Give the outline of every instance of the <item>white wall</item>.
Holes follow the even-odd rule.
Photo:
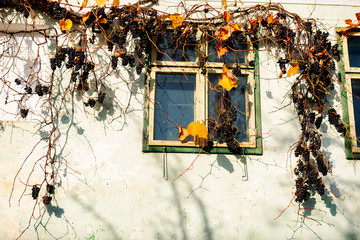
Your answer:
[[[23,235],[22,239],[116,239],[355,239],[360,238],[360,180],[357,162],[346,160],[344,150],[344,140],[329,124],[322,126],[324,147],[333,166],[333,173],[326,177],[327,185],[339,198],[329,194],[322,198],[315,194],[306,204],[291,206],[277,219],[273,220],[289,205],[295,190],[295,177],[291,172],[297,161],[291,149],[300,136],[300,128],[296,114],[287,95],[293,78],[278,79],[276,60],[267,51],[260,51],[261,113],[264,152],[262,156],[212,155],[202,155],[195,161],[193,169],[174,181],[196,158],[197,154],[167,154],[168,180],[163,179],[163,153],[142,153],[143,97],[144,87],[140,81],[136,87],[139,91],[128,113],[112,122],[96,120],[97,112],[87,109],[85,114],[81,102],[77,102],[76,116],[71,125],[64,116],[61,126],[60,147],[64,147],[62,154],[70,168],[66,168],[65,164],[60,165],[55,197],[44,216],[37,220],[33,219],[28,231]],[[15,183],[15,190],[9,204],[9,198],[15,175],[22,165],[23,161],[40,138],[36,123],[26,122],[0,122],[0,208],[0,239],[15,239],[27,225],[33,208],[30,186],[19,202],[24,186],[20,181],[24,182],[39,156],[44,154],[46,143],[41,143],[26,163]],[[284,5],[285,8],[305,18],[311,16],[322,20],[332,36],[336,24],[344,25],[343,19],[354,18],[358,8],[337,6]],[[35,184],[43,178],[41,168],[36,164],[36,173],[29,179],[29,184]],[[35,209],[35,216],[42,214],[45,209],[41,203]]]

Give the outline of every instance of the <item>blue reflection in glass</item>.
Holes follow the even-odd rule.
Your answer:
[[[195,35],[189,35],[185,41],[181,37],[177,37],[171,32],[167,32],[159,37],[158,44],[158,48],[160,52],[157,53],[157,61],[175,61],[196,62],[196,40]]]
[[[175,124],[187,127],[190,122],[194,121],[194,98],[196,82],[196,75],[156,73],[155,104],[155,117],[154,136],[154,140],[163,140],[174,141],[178,140],[178,129]]]
[[[241,42],[236,38],[232,36],[227,40],[225,41],[222,47],[228,47],[229,49],[233,49],[234,51],[231,50],[224,55],[220,58],[219,59],[218,54],[215,48],[215,46],[219,43],[217,42],[219,41],[215,40],[209,42],[209,62],[222,62],[231,63],[245,63],[246,51],[246,44]]]
[[[353,100],[354,116],[355,120],[356,136],[358,140],[357,143],[358,146],[360,146],[360,106],[360,81],[352,81],[352,88]]]
[[[360,38],[348,38],[348,49],[349,55],[350,67],[360,67]]]
[[[237,119],[233,124],[234,137],[240,142],[244,142],[248,141],[247,128],[246,104],[247,76],[239,76],[238,79],[238,87],[229,91],[227,98],[224,104],[228,104],[227,105],[229,109],[232,105],[236,108]],[[208,102],[209,106],[208,109],[209,121],[214,120],[219,123],[219,112],[221,109],[221,96],[222,92],[218,90],[220,89],[215,90],[209,89],[209,98]],[[221,75],[209,75],[209,80],[211,88],[212,87],[216,86]],[[213,136],[215,134],[212,129],[209,129],[209,133]],[[218,138],[212,140],[218,141],[222,141],[221,136]]]

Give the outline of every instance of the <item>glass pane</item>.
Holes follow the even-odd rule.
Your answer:
[[[349,55],[350,67],[360,67],[360,38],[348,38],[348,49]]]
[[[360,78],[359,80],[353,81],[352,82],[353,103],[355,123],[356,133],[357,140],[358,138],[357,145],[360,146],[360,106]]]
[[[157,73],[156,76],[155,107],[154,140],[159,140],[178,141],[178,129],[176,124],[187,127],[190,122],[194,121],[194,98],[196,82],[196,75],[173,74]]]
[[[157,56],[157,61],[174,61],[195,62],[196,60],[196,34],[191,34],[185,39],[181,37],[183,35],[177,35],[172,32],[167,32],[161,36],[158,41],[158,46],[157,46],[159,50]]]
[[[218,54],[215,48],[215,47],[218,43],[217,39],[210,42],[209,43],[209,62],[222,62],[231,63],[245,63],[246,51],[246,43],[243,43],[239,40],[242,39],[236,36],[238,35],[234,34],[231,37],[223,43],[222,47],[227,47],[231,50],[220,58],[219,59]]]
[[[209,75],[210,88],[209,89],[209,107],[208,112],[209,116],[209,121],[214,121],[219,124],[226,124],[227,117],[225,121],[219,118],[219,114],[222,106],[226,105],[227,109],[231,109],[230,108],[235,106],[236,120],[233,124],[232,128],[234,133],[234,137],[240,142],[244,142],[248,141],[247,128],[246,104],[247,79],[246,75],[238,77],[238,86],[235,90],[234,88],[228,92],[225,90],[224,94],[227,94],[223,103],[221,101],[221,96],[222,94],[221,87],[217,86],[217,89],[213,88],[218,84],[218,81],[221,75]],[[222,138],[221,133],[219,137],[210,127],[209,132],[214,140],[222,142]]]

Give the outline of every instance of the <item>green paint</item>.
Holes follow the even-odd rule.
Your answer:
[[[360,159],[360,153],[353,153],[351,150],[351,145],[350,134],[351,136],[349,125],[350,122],[349,117],[348,103],[346,85],[346,74],[344,60],[343,47],[343,43],[341,40],[341,36],[339,33],[338,38],[339,49],[340,53],[339,72],[341,79],[340,83],[341,91],[341,102],[343,113],[343,119],[344,123],[348,126],[347,128],[347,132],[345,135],[345,148],[346,158],[351,160],[356,159]],[[335,29],[338,31],[339,27]]]

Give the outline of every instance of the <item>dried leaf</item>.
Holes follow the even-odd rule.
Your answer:
[[[221,0],[222,5],[225,9],[226,10],[227,10],[228,4],[227,5],[227,0]]]
[[[83,0],[83,2],[79,10],[80,11],[87,6],[87,0]]]
[[[103,18],[99,18],[95,21],[98,23],[102,23],[103,24],[107,23],[107,19]]]
[[[229,22],[231,18],[231,14],[229,12],[225,11],[224,14],[224,19],[227,24]]]
[[[105,7],[106,3],[108,0],[96,0],[96,2],[98,6],[98,7],[102,8]]]
[[[345,22],[346,24],[351,25],[352,24],[352,20],[350,19],[346,19]]]
[[[289,77],[293,74],[294,75],[298,74],[299,70],[298,69],[299,64],[296,62],[291,62],[290,64],[292,67],[288,70],[287,75],[287,77]]]
[[[232,73],[228,68],[224,67],[222,69],[223,73],[219,80],[219,85],[223,87],[228,91],[229,91],[233,88],[235,88],[238,86],[237,83],[238,78],[234,75]]]
[[[195,137],[197,136],[201,138],[207,138],[208,133],[204,122],[200,123],[200,122],[198,119],[196,123],[192,122],[188,125],[187,132],[191,135]]]
[[[184,127],[186,126],[180,126],[179,129],[179,135],[178,139],[179,141],[183,141],[189,134],[186,128]]]
[[[120,4],[120,0],[113,0],[113,6],[116,7]]]
[[[231,35],[233,31],[232,27],[230,25],[226,25],[226,26],[220,28],[215,31],[215,36],[219,38],[223,41],[227,40]]]
[[[191,135],[195,137],[203,138],[207,139],[208,132],[204,122],[200,123],[199,119],[196,123],[192,122],[189,124],[187,130],[184,126],[180,126],[179,129],[179,136],[178,140],[182,141],[186,139],[187,136]]]
[[[222,42],[219,42],[215,47],[216,51],[217,49],[218,56],[219,58],[225,54],[227,51],[228,53],[228,51],[227,47],[223,48],[222,47]]]
[[[180,16],[180,14],[176,13],[172,15],[169,18],[170,21],[172,21],[172,24],[174,28],[178,28],[177,27],[181,26],[185,19],[185,18]]]
[[[240,23],[233,23],[228,25],[230,26],[230,27],[232,31],[241,31]]]
[[[358,21],[360,22],[360,12],[355,14]]]
[[[85,23],[86,21],[89,17],[91,13],[89,12],[87,13],[86,14],[82,16],[82,19],[81,24]]]
[[[71,20],[69,19],[60,19],[62,20],[58,21],[59,26],[61,27],[61,31],[70,30],[73,24]]]

